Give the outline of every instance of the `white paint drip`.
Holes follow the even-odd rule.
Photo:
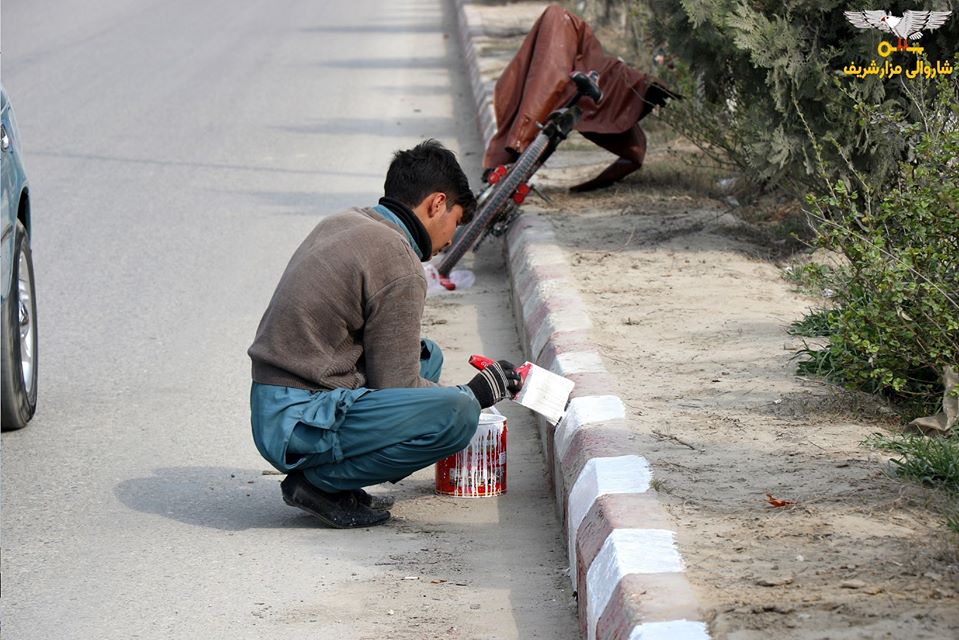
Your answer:
[[[606,370],[600,355],[595,351],[572,351],[563,353],[557,355],[556,360],[551,370],[560,375],[567,376],[567,375],[583,373],[605,373]]]
[[[676,621],[653,622],[636,625],[630,634],[628,640],[710,640],[709,632],[705,623],[685,620],[674,620]]]
[[[454,462],[448,470],[448,479],[452,489],[451,493],[446,490],[439,479],[437,483],[437,490],[458,497],[483,497],[496,495],[505,492],[507,462],[506,439],[506,420],[498,411],[496,415],[485,413],[481,413],[477,430],[467,447],[453,456]]]
[[[625,406],[619,397],[610,395],[602,396],[583,396],[572,399],[570,403],[565,416],[556,429],[554,442],[557,460],[562,462],[571,443],[574,434],[582,425],[625,418]]]
[[[570,566],[574,568],[570,573],[573,589],[577,589],[577,561],[576,542],[580,525],[594,503],[603,494],[643,493],[649,490],[651,478],[651,471],[647,460],[637,455],[615,457],[599,457],[588,460],[569,492],[568,503],[568,554]]]
[[[615,589],[624,576],[631,574],[649,574],[682,572],[685,568],[675,543],[673,531],[653,529],[613,529],[588,570],[586,584],[588,639],[594,640],[596,636],[596,625],[600,616],[606,608]]]

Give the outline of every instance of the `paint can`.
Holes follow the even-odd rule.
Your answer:
[[[435,466],[435,490],[439,494],[461,497],[485,497],[498,495],[506,492],[507,468],[507,426],[505,416],[488,413],[481,413],[477,430],[467,447],[461,451],[437,462]]]

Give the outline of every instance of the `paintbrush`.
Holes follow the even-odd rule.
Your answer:
[[[528,361],[514,369],[521,375],[522,389],[510,399],[545,417],[552,424],[556,424],[563,417],[570,394],[574,386],[573,382]],[[472,355],[469,359],[469,363],[475,368],[481,370],[494,363],[492,359],[479,355]]]

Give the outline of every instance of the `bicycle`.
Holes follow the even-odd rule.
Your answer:
[[[577,92],[566,104],[548,115],[538,134],[512,165],[501,165],[492,170],[486,178],[487,185],[477,198],[478,206],[473,220],[456,236],[437,267],[441,285],[450,290],[455,289],[455,284],[449,280],[449,272],[470,248],[478,248],[488,235],[502,236],[519,213],[519,209],[532,189],[529,180],[568,136],[582,116],[582,110],[576,105],[582,97],[588,97],[598,104],[604,95],[598,85],[599,74],[593,71],[587,73],[573,72],[569,77],[576,86]]]

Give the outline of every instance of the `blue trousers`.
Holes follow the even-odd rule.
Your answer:
[[[480,405],[468,387],[397,388],[389,389],[339,389],[315,392],[254,382],[251,391],[251,419],[254,441],[261,454],[281,472],[302,471],[309,482],[322,490],[332,492],[359,488],[387,481],[396,481],[466,447],[477,429]],[[423,339],[423,357],[420,364],[421,376],[438,382],[443,362],[442,352],[433,341]]]

